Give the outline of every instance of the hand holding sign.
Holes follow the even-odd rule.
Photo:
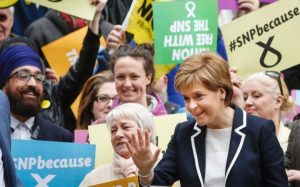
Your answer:
[[[101,13],[105,6],[107,2],[107,0],[90,0],[91,5],[92,5],[96,6],[96,10],[92,21],[90,22],[89,23],[89,27],[94,33],[95,34],[99,34],[99,23],[101,15]]]
[[[237,0],[239,9],[238,7],[237,17],[239,17],[251,12],[255,11],[255,10],[259,9],[260,4],[259,0]]]
[[[110,32],[107,38],[107,48],[110,49],[116,49],[121,45],[125,43],[126,43],[125,34],[124,30],[123,30],[121,25],[115,25],[111,31]]]

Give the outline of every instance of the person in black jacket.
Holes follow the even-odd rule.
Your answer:
[[[73,131],[76,127],[76,119],[72,111],[70,106],[75,100],[79,94],[84,84],[88,78],[92,76],[93,70],[95,63],[97,54],[99,47],[99,36],[100,38],[99,25],[100,15],[102,10],[106,4],[107,0],[91,0],[92,4],[98,5],[97,6],[93,21],[89,23],[89,28],[83,42],[83,46],[80,53],[78,61],[72,66],[70,68],[66,75],[61,77],[59,81],[55,82],[46,80],[44,83],[44,100],[47,103],[42,110],[39,115],[42,118],[58,126],[63,127],[71,131]],[[4,43],[3,45],[6,49],[6,47],[16,43],[23,43],[19,41],[15,42],[7,41],[8,45]],[[35,44],[29,44],[29,42],[24,40],[25,45],[32,47]]]
[[[300,187],[300,153],[299,155],[300,147],[300,113],[295,116],[294,121],[288,124],[291,128],[291,132],[289,136],[288,145],[287,149],[285,153],[285,165],[288,178],[288,179],[290,183],[290,187]]]
[[[42,63],[36,52],[31,48],[25,45],[12,45],[3,50],[0,56],[0,88],[7,94],[10,104],[11,122],[10,126],[12,138],[21,139],[33,139],[57,141],[64,141],[69,142],[73,141],[73,137],[72,133],[60,127],[56,126],[49,121],[43,119],[39,114],[41,107],[41,103],[43,99],[43,95],[44,89],[43,84],[45,80]]]
[[[90,23],[90,27],[83,48],[81,52],[79,61],[71,67],[67,75],[61,78],[58,83],[44,81],[43,68],[40,58],[31,47],[18,43],[9,46],[2,51],[0,58],[0,71],[5,73],[0,74],[0,88],[3,88],[9,96],[11,104],[16,104],[16,107],[12,107],[12,115],[19,122],[25,122],[28,132],[22,135],[16,135],[16,137],[23,138],[23,135],[26,139],[30,138],[34,139],[53,140],[72,141],[72,134],[65,130],[52,124],[56,124],[65,128],[68,124],[70,128],[75,128],[76,122],[67,124],[65,115],[70,106],[78,95],[82,86],[92,73],[99,44],[99,36],[95,34],[99,33],[99,21],[101,11],[106,1],[100,2],[96,0],[94,2],[97,6],[94,20]],[[45,98],[49,100],[50,106],[39,114],[41,102]],[[12,129],[13,135],[19,132],[19,128],[25,126],[17,124],[14,119]],[[60,129],[62,133],[55,132],[53,137],[48,134],[54,129]],[[49,124],[48,127],[44,124]],[[39,124],[43,124],[41,127]]]

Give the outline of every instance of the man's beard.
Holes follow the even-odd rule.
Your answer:
[[[14,94],[9,90],[7,90],[6,94],[9,100],[10,104],[10,109],[11,113],[24,117],[32,117],[37,115],[41,108],[42,96],[35,88],[29,88],[31,87],[28,88],[21,91],[23,92],[15,94]],[[30,91],[34,93],[37,97],[37,99],[35,100],[30,100],[23,97],[23,93]]]

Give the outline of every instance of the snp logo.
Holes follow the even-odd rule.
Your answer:
[[[48,187],[48,183],[57,175],[48,175],[44,178],[41,178],[39,174],[33,173],[31,173],[32,177],[34,178],[37,183],[38,184],[34,187]]]

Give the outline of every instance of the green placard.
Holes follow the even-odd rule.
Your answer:
[[[217,14],[218,9],[216,0],[199,0],[195,1],[179,1],[157,2],[153,2],[154,30],[155,64],[179,64],[188,56],[199,53],[206,50],[212,51],[216,51],[217,35]]]

